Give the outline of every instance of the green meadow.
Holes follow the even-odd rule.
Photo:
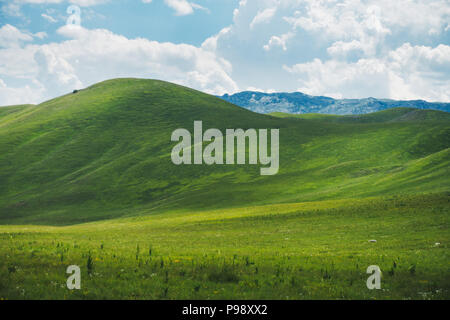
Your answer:
[[[400,108],[359,116],[256,114],[195,90],[156,80],[120,79],[108,81],[37,105],[26,105],[0,108],[0,299],[450,299],[449,219],[450,199],[450,113]],[[280,129],[280,172],[273,176],[260,176],[259,165],[204,165],[174,166],[169,158],[174,144],[169,138],[175,129],[185,128],[192,132],[195,120],[202,120],[204,128]],[[66,267],[77,264],[82,270],[81,290],[67,290]],[[382,270],[381,290],[368,290],[366,268],[377,264]]]

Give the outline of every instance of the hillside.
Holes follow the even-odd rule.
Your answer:
[[[0,107],[0,117],[3,117],[14,113],[19,112],[27,108],[27,107],[31,107],[35,105],[33,105],[27,104],[29,105],[20,105],[10,106]]]
[[[450,121],[450,113],[433,110],[423,110],[411,108],[400,108],[400,107],[372,113],[356,115],[340,115],[318,114],[293,114],[278,112],[270,113],[271,116],[282,118],[291,118],[339,123],[372,123],[395,122],[431,121]]]
[[[114,299],[210,299],[289,299],[448,299],[450,295],[450,281],[448,265],[449,222],[448,197],[436,195],[414,195],[326,201],[246,207],[198,212],[165,213],[133,218],[115,219],[62,227],[0,225],[0,296],[9,299]],[[82,290],[66,290],[66,267],[73,264],[82,267]],[[374,263],[383,270],[382,290],[368,290],[366,268]],[[378,243],[369,243],[367,239],[377,239]]]
[[[421,100],[399,101],[384,99],[367,98],[365,99],[335,99],[328,97],[307,95],[300,92],[288,93],[266,93],[249,91],[245,91],[231,95],[225,94],[219,98],[252,111],[265,114],[270,113],[279,112],[295,114],[307,114],[312,113],[342,115],[355,115],[371,113],[393,108],[404,107],[402,108],[431,109],[450,112],[450,103],[442,103],[438,102],[432,103]]]
[[[282,118],[254,113],[226,102],[221,99],[191,89],[160,81],[131,79],[118,79],[100,83],[78,92],[60,97],[35,106],[17,106],[0,108],[0,224],[70,224],[125,216],[146,215],[176,210],[205,210],[280,203],[363,197],[395,194],[436,193],[449,191],[450,122],[446,113],[429,114],[421,110],[395,110],[385,114],[376,114],[344,121],[319,121],[309,118]],[[174,144],[170,140],[171,133],[178,128],[186,128],[192,132],[194,120],[202,120],[204,128],[217,128],[223,131],[228,128],[280,128],[280,172],[274,176],[259,176],[259,166],[210,166],[204,165],[174,166],[169,157]]]

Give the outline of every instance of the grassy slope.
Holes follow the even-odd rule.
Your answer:
[[[284,119],[256,114],[227,103],[219,99],[190,89],[159,81],[123,79],[104,82],[74,94],[70,94],[36,106],[24,107],[14,112],[0,113],[0,223],[69,224],[136,214],[152,214],[169,210],[196,210],[328,199],[353,198],[399,193],[448,192],[449,138],[449,121],[446,113],[423,122],[423,117],[406,117],[409,121],[391,121],[393,116],[385,112],[363,117],[382,118],[382,121],[354,121],[341,123],[306,119]],[[170,160],[171,143],[170,136],[174,129],[182,127],[192,130],[194,120],[203,120],[204,128],[280,128],[280,172],[277,176],[263,177],[259,175],[259,166],[174,166]],[[405,110],[393,110],[396,118],[405,117]],[[429,111],[417,111],[421,116]]]
[[[66,227],[22,226],[0,226],[0,298],[17,299],[268,299],[444,299],[450,298],[448,211],[448,197],[422,195],[354,200],[343,200],[274,205],[178,214],[173,213],[98,222]],[[80,265],[82,272],[82,289],[78,291],[66,290],[66,267],[72,264]],[[382,290],[369,291],[366,287],[366,270],[369,265],[379,265],[383,273]],[[377,243],[369,243],[368,239],[377,239]]]
[[[26,104],[28,105],[18,105],[10,106],[0,107],[0,117],[5,117],[14,113],[17,113],[26,109],[30,107],[32,107],[35,105]]]
[[[333,117],[314,119],[279,118],[255,114],[195,91],[161,82],[128,79],[105,82],[82,91],[35,106],[0,110],[0,223],[68,225],[64,226],[0,225],[0,299],[85,299],[307,299],[314,298],[393,299],[446,299],[450,297],[449,250],[449,178],[449,123],[447,114],[398,109],[354,119]],[[259,167],[212,167],[200,166],[174,167],[170,161],[170,134],[175,127],[191,128],[194,120],[203,120],[206,128],[281,128],[281,170],[277,176],[259,177]],[[67,265],[78,264],[82,270],[82,290],[70,291],[65,288]],[[366,287],[366,268],[374,263],[383,270],[382,290],[369,291]]]

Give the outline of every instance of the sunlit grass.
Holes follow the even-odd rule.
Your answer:
[[[23,226],[0,226],[0,297],[11,299],[22,298],[41,299],[45,298],[60,299],[324,299],[449,299],[450,280],[448,240],[449,241],[448,194],[407,197],[394,197],[275,205],[227,210],[185,213],[169,213],[152,216],[105,221],[65,227]],[[70,291],[65,287],[67,265],[79,265],[82,269],[82,290]],[[366,286],[366,267],[378,264],[383,272],[382,290],[369,291]],[[92,273],[88,275],[88,259],[92,259]]]

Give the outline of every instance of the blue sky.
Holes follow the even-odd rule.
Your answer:
[[[320,0],[150,0],[0,0],[0,105],[24,103],[36,103],[109,78],[122,77],[158,78],[184,85],[213,94],[232,93],[245,90],[271,91],[300,91],[314,95],[326,95],[338,98],[355,98],[370,97],[400,99],[422,99],[430,101],[450,101],[450,5],[448,0]],[[73,4],[81,9],[80,26],[66,25],[68,17],[67,8]]]
[[[201,0],[197,2],[205,8],[195,10],[195,14],[177,15],[176,11],[167,5],[161,0],[156,0],[148,3],[138,0],[113,0],[100,2],[94,6],[81,7],[82,26],[89,29],[104,28],[125,36],[129,38],[143,37],[161,42],[186,43],[199,46],[208,37],[217,33],[224,27],[232,23],[233,11],[240,2],[236,0],[226,0],[222,1],[212,0]],[[2,24],[7,23],[31,32],[45,31],[48,35],[45,42],[60,41],[62,37],[56,33],[57,28],[66,23],[68,15],[66,11],[70,3],[66,1],[46,1],[37,1],[45,3],[26,3],[21,6],[21,14],[17,16],[5,14],[3,9]],[[15,1],[4,1],[11,4]],[[47,15],[45,19],[41,14]]]

